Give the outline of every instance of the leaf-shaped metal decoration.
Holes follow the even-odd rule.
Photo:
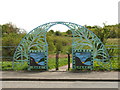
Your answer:
[[[16,49],[16,50],[13,57],[13,61],[14,64],[12,65],[16,64],[14,62],[18,62],[16,61],[19,60],[24,61],[29,60],[29,51],[32,50],[36,50],[40,51],[39,50],[43,51],[46,56],[48,56],[48,44],[46,40],[46,33],[49,29],[50,28],[55,25],[60,24],[64,25],[68,27],[68,29],[72,31],[72,51],[76,49],[88,49],[88,48],[93,50],[93,60],[97,60],[99,59],[98,54],[101,54],[101,57],[102,55],[101,61],[105,59],[107,59],[110,63],[109,56],[109,55],[106,49],[103,44],[100,40],[93,32],[82,26],[71,22],[50,22],[45,24],[44,24],[37,27],[28,33],[21,41]],[[89,62],[84,63],[90,65],[90,62]],[[73,68],[75,67],[75,63],[74,65],[73,63]],[[48,61],[48,57],[46,61],[47,63]],[[47,64],[46,62],[46,67],[48,67]],[[102,52],[105,54],[102,54],[100,53]],[[84,41],[86,42],[81,42]],[[72,62],[74,63],[74,61]],[[20,61],[19,63],[21,63]],[[41,64],[43,64],[42,62]],[[73,52],[72,53],[73,55]],[[24,57],[26,58],[23,58]]]

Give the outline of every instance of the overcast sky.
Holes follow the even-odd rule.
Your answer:
[[[118,1],[120,0],[1,0],[0,3],[0,12],[1,10],[0,17],[0,24],[4,24],[10,22],[11,22],[17,26],[18,27],[24,29],[28,32],[35,28],[36,27],[42,24],[50,22],[59,21],[71,22],[82,25],[92,25],[90,26],[97,25],[102,26],[104,21],[107,25],[110,25],[117,24],[118,22]],[[61,25],[57,25],[59,26],[53,26],[52,29],[57,29],[61,31],[61,29],[66,29],[66,27]]]

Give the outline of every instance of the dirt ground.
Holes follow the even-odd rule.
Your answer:
[[[68,57],[67,53],[66,55],[64,54],[59,54],[59,58],[67,58]],[[50,58],[55,58],[57,56],[55,54],[51,54],[47,56]],[[69,56],[72,57],[72,55]]]

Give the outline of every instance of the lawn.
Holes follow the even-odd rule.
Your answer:
[[[111,66],[110,63],[104,63],[95,61],[94,64],[94,69],[92,70],[110,70],[110,68],[113,70],[119,70],[120,68],[119,64],[120,62],[120,61],[117,60],[117,57],[115,60],[111,60]],[[5,71],[6,70],[27,70],[28,67],[27,62],[23,62],[23,65],[22,63],[18,64],[16,63],[15,67],[14,68],[14,69],[12,67],[12,62],[10,61],[6,61],[8,62],[2,62],[2,70]],[[50,58],[48,61],[48,68],[51,69],[55,68],[56,67],[56,63],[55,58]],[[59,67],[62,66],[69,64],[68,63],[68,62],[67,58],[60,58],[59,61]],[[71,62],[72,64],[72,60],[71,58]]]
[[[56,62],[55,58],[50,58],[48,61],[48,68],[51,69],[55,68],[56,66]],[[68,63],[68,58],[59,58],[59,64],[58,62],[60,68],[61,65],[62,66],[69,64]],[[72,58],[70,62],[72,63]]]
[[[5,61],[0,64],[2,64],[2,68],[3,72],[5,70],[13,70],[12,65],[12,61]],[[28,64],[27,66],[27,62],[23,62],[23,63],[22,65],[22,61],[19,65],[17,61],[15,64],[14,70],[27,70]],[[55,58],[49,58],[48,63],[48,68],[51,69],[55,68],[56,66],[56,62]],[[69,64],[68,63],[68,59],[66,58],[59,58],[59,67],[62,66]],[[72,63],[72,58],[71,61]]]

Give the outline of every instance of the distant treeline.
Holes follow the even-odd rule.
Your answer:
[[[72,39],[71,41],[72,34],[73,33],[69,30],[65,32],[56,31],[52,30],[51,30],[47,32],[47,40],[49,47],[48,46],[49,50],[49,53],[52,54],[56,52],[56,51],[60,51],[65,54],[67,52],[65,51],[71,52],[71,47]],[[20,42],[22,38],[26,35],[26,31],[17,27],[11,23],[7,23],[7,24],[0,25],[0,29],[2,32],[2,46],[17,46]],[[119,29],[120,25],[120,24],[112,25],[105,25],[104,23],[104,27],[96,26],[89,26],[85,25],[85,27],[94,32],[101,40],[105,45],[106,40],[109,38],[120,38],[120,30],[119,32],[120,28]],[[4,57],[11,56],[12,58],[15,48],[17,47],[10,47],[12,48],[7,47],[3,47],[2,50],[2,56],[6,56]],[[5,58],[4,60],[6,60]]]

